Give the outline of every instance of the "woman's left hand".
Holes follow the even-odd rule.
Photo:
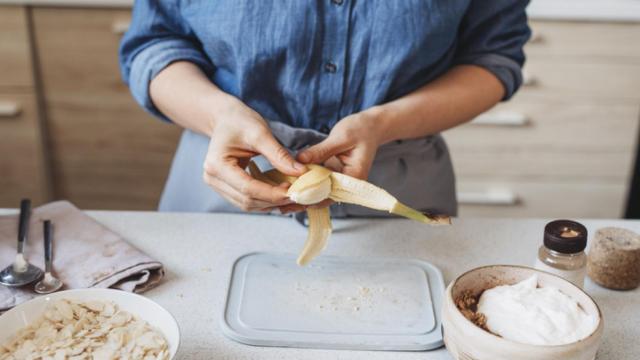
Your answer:
[[[299,161],[306,164],[310,163],[323,164],[335,170],[350,176],[361,179],[367,179],[372,164],[377,150],[380,144],[380,137],[375,116],[372,112],[365,111],[350,115],[337,122],[325,140],[300,152],[297,157]]]

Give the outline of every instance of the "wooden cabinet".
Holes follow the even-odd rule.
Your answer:
[[[0,9],[0,90],[10,91],[30,89],[33,86],[32,65],[29,42],[29,33],[27,23],[27,19],[26,8],[19,6],[2,6]]]
[[[29,196],[37,205],[49,199],[48,186],[49,181],[46,171],[43,147],[43,138],[32,74],[32,57],[29,42],[29,33],[26,8],[18,6],[0,7],[0,169],[0,207],[17,207],[21,198]]]
[[[164,123],[145,113],[133,100],[128,89],[121,79],[118,64],[118,47],[123,28],[130,16],[130,10],[57,8],[33,8],[34,35],[38,51],[49,136],[56,197],[67,199],[85,209],[156,209],[180,132],[177,126]]]
[[[130,17],[130,9],[36,5],[29,7],[2,5],[0,12],[0,187],[11,191],[0,191],[0,207],[14,207],[20,197],[29,196],[38,202],[54,199],[68,199],[84,209],[155,209],[165,180],[180,132],[179,127],[163,123],[140,109],[121,80],[118,66],[117,49]],[[640,121],[640,47],[636,46],[640,35],[640,24],[554,21],[533,21],[534,36],[526,48],[527,62],[525,68],[527,83],[511,101],[497,106],[471,123],[445,133],[454,161],[462,216],[619,217],[624,206]]]
[[[531,22],[535,35],[526,48],[527,62],[525,66],[528,82],[511,101],[497,106],[473,122],[445,133],[452,155],[457,177],[461,216],[550,217],[618,217],[622,215],[627,194],[640,119],[640,48],[631,45],[640,35],[640,26],[635,24],[582,23],[576,22]]]
[[[0,133],[2,137],[0,144],[0,193],[0,207],[18,207],[21,198],[28,197],[36,204],[44,203],[48,198],[47,185],[49,181],[46,174],[41,130],[39,123],[35,98],[33,94],[0,93]]]

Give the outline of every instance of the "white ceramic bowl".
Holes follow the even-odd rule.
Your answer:
[[[19,329],[23,328],[41,316],[47,306],[52,300],[63,299],[73,299],[85,301],[92,300],[113,301],[122,309],[143,319],[163,333],[169,345],[170,358],[173,359],[179,347],[180,336],[178,324],[172,315],[162,307],[148,298],[135,294],[119,290],[107,289],[76,289],[57,292],[49,295],[38,297],[19,305],[0,316],[0,343],[6,343]]]
[[[504,265],[494,265],[474,269],[461,275],[448,286],[443,307],[443,324],[444,340],[448,350],[456,360],[529,360],[552,359],[575,360],[593,360],[600,345],[603,329],[603,317],[596,303],[580,288],[558,276],[531,268],[518,266]],[[581,307],[589,314],[599,318],[599,323],[596,329],[590,336],[570,344],[548,346],[523,344],[508,340],[490,333],[478,327],[463,316],[453,301],[464,292],[469,290],[474,296],[487,289],[500,285],[513,284],[528,278],[534,274],[538,274],[538,283],[540,287],[550,286],[555,287],[578,302]]]

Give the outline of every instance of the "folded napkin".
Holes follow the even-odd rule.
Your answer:
[[[64,289],[95,288],[115,288],[133,292],[143,292],[157,285],[164,275],[163,264],[154,260],[127,242],[122,237],[108,229],[66,201],[58,201],[37,208],[32,211],[27,242],[25,248],[25,257],[33,264],[44,270],[43,247],[43,220],[51,219],[53,227],[53,272],[65,285]],[[4,267],[12,263],[15,257],[17,242],[18,215],[0,216],[0,267]],[[34,283],[20,288],[11,288],[0,285],[0,313],[38,295],[33,291]]]

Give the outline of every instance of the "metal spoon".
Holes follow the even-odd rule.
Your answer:
[[[43,225],[44,227],[44,243],[45,265],[45,273],[44,278],[37,283],[35,287],[35,292],[42,294],[48,294],[56,291],[62,287],[63,283],[52,275],[52,228],[50,220],[45,220]]]
[[[22,286],[33,282],[39,279],[43,273],[41,269],[29,263],[25,258],[23,252],[28,232],[31,203],[28,199],[21,200],[18,235],[18,239],[17,254],[14,263],[10,265],[0,272],[0,284],[12,287]]]

